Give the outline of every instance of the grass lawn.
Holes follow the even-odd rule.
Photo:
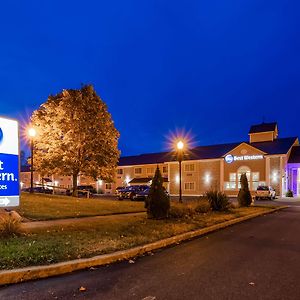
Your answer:
[[[95,199],[80,198],[76,198],[68,196],[55,195],[22,193],[21,198],[20,205],[17,210],[21,216],[35,220],[46,220],[66,218],[82,217],[100,215],[104,215],[116,213],[134,212],[145,211],[143,202],[124,201],[112,200],[111,199],[107,200],[99,198]]]
[[[113,252],[118,250],[125,249],[155,241],[192,230],[198,229],[228,220],[261,211],[266,211],[272,209],[267,207],[249,207],[232,209],[225,213],[212,212],[198,215],[192,219],[184,219],[154,220],[148,219],[144,216],[133,216],[123,219],[117,216],[111,220],[97,220],[91,223],[83,224],[52,227],[47,230],[35,230],[22,236],[0,240],[0,269],[8,269],[43,264],[49,264],[78,258],[89,257],[101,254]]]

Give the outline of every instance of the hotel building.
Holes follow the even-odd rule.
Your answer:
[[[265,185],[272,186],[276,191],[278,195],[284,195],[287,190],[291,189],[295,195],[300,195],[300,149],[298,137],[279,138],[277,123],[265,123],[257,125],[251,126],[248,141],[234,143],[204,146],[195,147],[187,152],[182,163],[182,189],[183,195],[199,195],[203,194],[210,189],[214,189],[222,191],[231,196],[236,196],[240,187],[240,177],[242,173],[246,173],[249,183],[249,187],[252,192],[260,185]],[[157,164],[163,175],[166,187],[171,195],[177,195],[179,191],[179,165],[175,156],[167,152],[145,154],[135,156],[121,157],[119,163],[117,170],[116,186],[140,184],[149,184],[154,174]]]
[[[272,186],[276,191],[277,195],[284,195],[289,188],[296,195],[300,195],[300,149],[298,137],[279,138],[277,123],[263,123],[258,125],[251,126],[248,140],[240,142],[196,147],[185,152],[182,164],[182,192],[184,196],[193,195],[201,195],[211,189],[220,190],[231,196],[236,196],[240,187],[240,177],[242,173],[246,173],[250,189],[253,193],[259,185],[265,185]],[[164,178],[164,184],[171,195],[179,195],[179,165],[174,154],[169,152],[161,152],[159,153],[143,154],[135,156],[120,157],[116,173],[115,183],[106,183],[101,180],[95,182],[91,178],[80,176],[78,184],[93,184],[97,189],[107,193],[115,193],[115,187],[142,184],[150,184],[158,165]],[[71,178],[67,176],[58,176],[54,175],[48,178],[54,185],[68,188],[71,187]],[[22,172],[21,179],[24,186],[28,186],[30,178],[29,172]],[[35,182],[41,182],[40,176],[35,173]]]

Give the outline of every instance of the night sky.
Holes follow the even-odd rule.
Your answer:
[[[264,121],[278,121],[280,136],[300,136],[299,114],[300,110],[300,1],[272,0],[239,0],[149,1],[145,0],[73,1],[56,0],[40,1],[2,1],[0,13],[1,40],[0,55],[0,115],[17,118],[24,123],[35,109],[46,100],[49,94],[55,94],[66,88],[80,88],[82,83],[91,83],[106,103],[121,134],[120,147],[123,155],[127,155],[167,150],[167,137],[176,131],[190,131],[196,145],[202,145],[246,140],[250,125]]]

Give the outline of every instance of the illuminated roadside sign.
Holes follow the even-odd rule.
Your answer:
[[[20,190],[19,181],[19,141],[18,126],[18,122],[14,120],[0,117],[0,207],[14,207],[19,205]]]
[[[235,161],[246,161],[257,160],[261,160],[265,157],[262,155],[250,155],[236,156],[229,154],[230,155],[226,155],[224,159],[225,159],[226,163],[230,163],[229,164]]]

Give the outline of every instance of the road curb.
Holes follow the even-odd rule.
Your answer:
[[[193,231],[188,232],[141,246],[136,247],[126,250],[118,251],[110,254],[106,254],[84,259],[80,259],[48,265],[29,267],[11,270],[0,271],[0,285],[18,283],[31,280],[40,279],[48,277],[60,275],[87,268],[104,265],[132,258],[146,253],[152,251],[169,246],[171,246],[190,239],[201,236],[256,217],[276,212],[289,206],[280,206],[282,207],[275,208],[269,211],[261,212],[238,218]]]

